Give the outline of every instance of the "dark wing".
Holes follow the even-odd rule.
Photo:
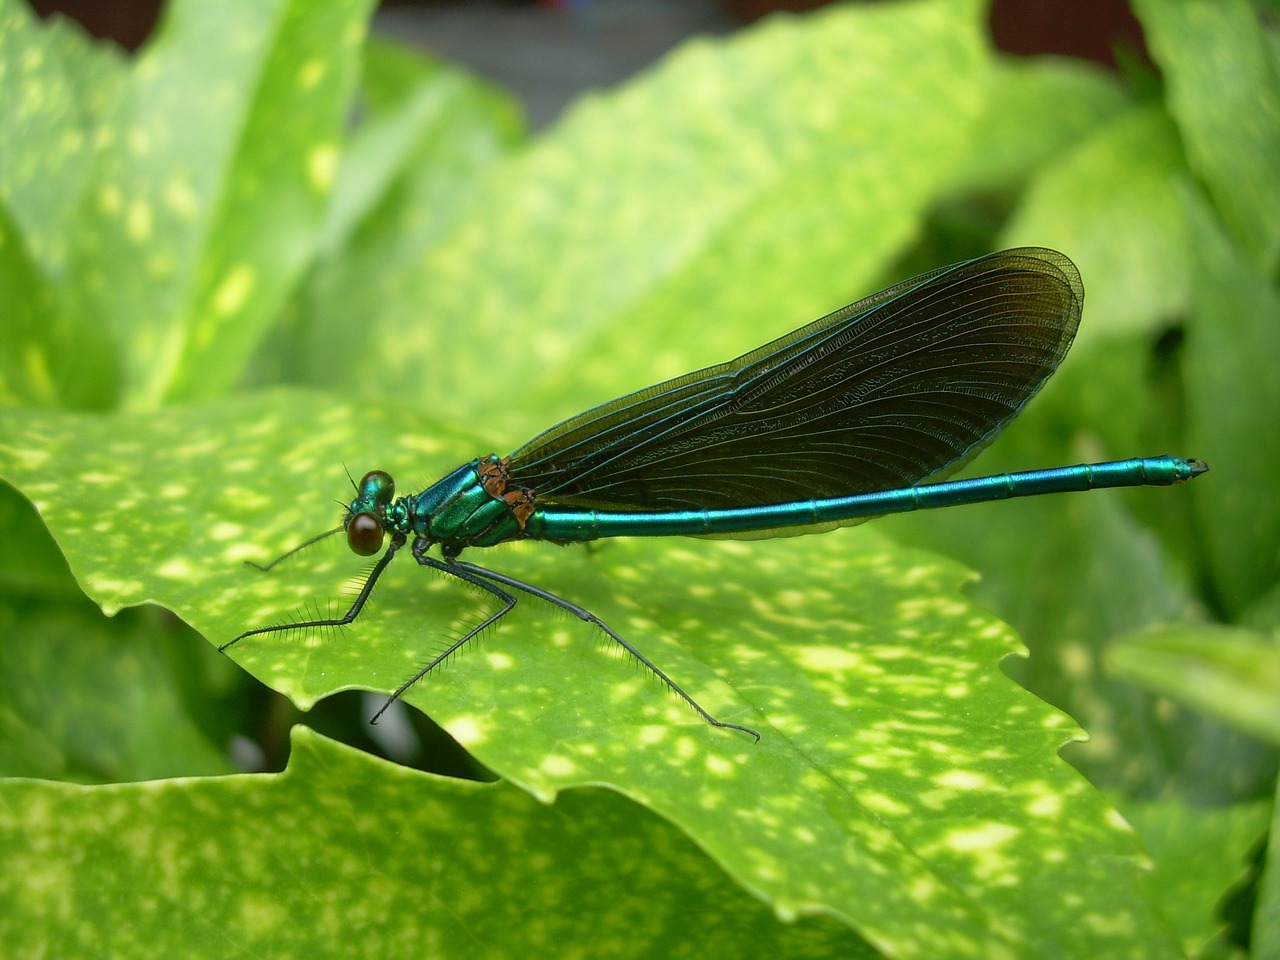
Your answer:
[[[511,480],[532,487],[542,502],[589,508],[667,510],[747,506],[848,495],[913,485],[958,469],[995,437],[1053,373],[1071,345],[1081,314],[1084,287],[1071,260],[1050,249],[1024,248],[999,252],[916,277],[853,304],[739,358],[623,396],[563,422],[524,445],[509,458]]]

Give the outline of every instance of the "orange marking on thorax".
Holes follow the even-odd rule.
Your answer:
[[[478,470],[478,477],[483,488],[492,497],[503,501],[511,510],[520,528],[524,528],[536,505],[536,497],[533,489],[517,485],[510,485],[506,459],[482,461]]]

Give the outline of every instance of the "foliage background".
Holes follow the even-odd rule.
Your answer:
[[[0,399],[0,737],[0,939],[7,955],[341,953],[857,956],[1264,956],[1280,952],[1280,894],[1265,872],[1280,727],[1277,465],[1280,94],[1275,30],[1246,2],[1136,2],[1158,71],[1115,76],[1071,60],[1008,60],[989,49],[981,3],[919,0],[770,20],[725,42],[694,41],[624,87],[586,98],[545,134],[527,137],[509,97],[456,69],[367,36],[368,2],[172,2],[161,30],[136,59],[0,0]],[[360,570],[338,547],[317,547],[277,577],[245,570],[330,523],[349,468],[386,467],[409,488],[622,391],[736,354],[891,281],[942,263],[1025,242],[1060,248],[1079,263],[1088,292],[1082,336],[1056,379],[978,465],[982,472],[1166,451],[1206,458],[1214,471],[1191,486],[967,508],[775,543],[619,542],[590,551],[505,548],[484,561],[583,603],[630,636],[716,713],[763,730],[759,747],[707,729],[578,626],[531,604],[407,698],[414,705],[375,730],[363,723],[377,701],[349,691],[390,689],[479,610],[477,597],[397,564],[369,616],[341,634],[241,644],[230,661],[212,650],[247,626],[340,604],[343,581]]]

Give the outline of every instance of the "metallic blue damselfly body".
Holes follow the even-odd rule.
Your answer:
[[[461,559],[462,551],[523,539],[569,544],[620,536],[722,536],[761,538],[820,532],[885,514],[1047,493],[1186,482],[1209,469],[1200,460],[1161,456],[941,482],[981,451],[1039,390],[1063,359],[1075,335],[1083,305],[1083,285],[1072,261],[1056,251],[1022,247],[938,269],[888,288],[733,360],[625,395],[561,422],[504,458],[491,454],[466,463],[420,493],[397,497],[391,476],[376,470],[361,478],[341,526],[303,544],[344,530],[351,550],[370,557],[390,541],[344,616],[250,629],[219,648],[258,634],[348,624],[360,614],[384,569],[407,543],[416,562],[472,584],[499,600],[499,609],[449,646],[391,694],[388,705],[476,635],[511,612],[520,593],[545,600],[600,628],[712,725],[760,735],[750,727],[719,721],[634,646],[589,611],[544,589]]]

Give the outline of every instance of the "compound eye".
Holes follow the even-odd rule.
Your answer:
[[[381,549],[384,536],[383,526],[375,515],[363,511],[351,517],[346,526],[346,533],[349,547],[355,553],[362,556],[371,556]]]

